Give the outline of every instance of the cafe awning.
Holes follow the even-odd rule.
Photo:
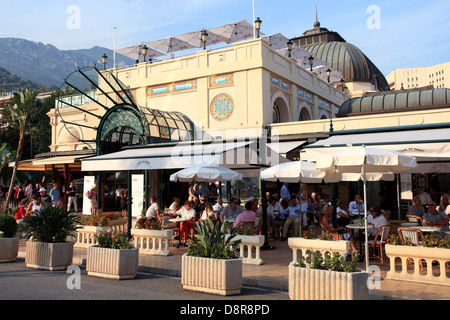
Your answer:
[[[257,168],[262,165],[269,166],[288,161],[277,153],[271,150],[266,146],[264,152],[259,152],[257,142],[227,142],[219,141],[210,143],[206,143],[201,142],[192,142],[180,143],[175,145],[169,144],[159,144],[148,146],[128,149],[115,153],[88,158],[82,160],[82,171],[118,171],[141,170],[174,169],[182,169],[191,166],[223,166],[232,169]]]
[[[18,170],[21,171],[45,171],[47,166],[62,164],[72,164],[84,158],[90,156],[85,154],[86,155],[80,155],[60,156],[38,159],[20,160]],[[8,167],[14,167],[15,162],[10,162]]]
[[[408,155],[416,157],[418,164],[417,168],[408,172],[413,173],[450,172],[450,128],[438,128],[436,129],[390,131],[370,133],[340,134],[334,135],[328,138],[305,147],[301,154],[301,160],[311,161],[315,161],[323,155],[336,152],[346,147],[366,145],[366,147],[373,146],[380,148],[396,151]]]

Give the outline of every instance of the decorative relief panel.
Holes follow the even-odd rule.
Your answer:
[[[234,74],[227,74],[223,75],[220,75],[209,77],[209,88],[215,88],[227,86],[234,85]]]
[[[152,87],[148,87],[147,90],[147,97],[154,97],[162,95],[166,95],[176,93],[196,91],[197,89],[197,80],[190,80],[192,81],[187,81],[169,84],[161,86]]]
[[[232,115],[234,111],[234,102],[231,96],[227,94],[223,93],[218,95],[212,100],[210,107],[210,113],[213,118],[217,121],[222,122],[227,121]]]

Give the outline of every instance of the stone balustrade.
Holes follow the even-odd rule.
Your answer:
[[[136,229],[132,229],[131,233],[134,239],[134,246],[140,249],[140,253],[143,254],[163,256],[168,256],[172,255],[172,253],[169,248],[170,248],[169,241],[173,236],[173,229],[159,230]]]
[[[97,241],[95,236],[97,233],[109,231],[117,232],[126,231],[127,225],[127,218],[122,218],[118,219],[108,221],[108,226],[103,227],[91,226],[78,226],[80,227],[76,232],[74,236],[75,238],[75,247],[82,247],[86,248],[92,245],[97,245]]]
[[[289,247],[293,250],[293,258],[292,262],[295,263],[304,256],[307,257],[310,255],[310,252],[329,253],[340,253],[338,254],[347,253],[350,251],[350,241],[330,241],[313,239],[297,238],[289,238],[288,243]],[[298,254],[300,250],[300,255]]]
[[[386,254],[390,260],[390,269],[387,275],[387,279],[417,282],[441,285],[450,286],[450,274],[446,269],[446,264],[450,262],[450,249],[436,248],[432,248],[417,246],[402,246],[386,245]],[[401,262],[401,266],[396,263],[399,258]],[[398,265],[399,270],[395,267]]]
[[[260,254],[261,248],[264,244],[264,236],[260,235],[237,235],[233,240],[241,240],[239,247],[239,256],[244,264],[259,265],[265,264],[262,258],[261,260]],[[255,254],[253,256],[253,248]]]

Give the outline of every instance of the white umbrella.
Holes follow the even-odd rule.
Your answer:
[[[207,30],[203,29],[183,34],[175,37],[176,38],[184,41],[187,42],[192,45],[196,48],[201,48],[203,47],[203,43],[201,37],[203,31],[206,31],[208,34],[208,38],[205,46],[209,46],[224,42],[223,40],[218,37],[215,33],[212,33]]]
[[[215,180],[222,181],[226,181],[241,180],[243,176],[239,173],[230,169],[223,167],[219,166],[215,167],[209,167],[198,166],[194,167],[190,167],[182,170],[175,173],[170,176],[170,182],[189,182],[194,181],[203,182],[207,182]]]
[[[364,201],[366,246],[365,244],[366,266],[366,271],[369,267],[368,250],[367,213],[367,188],[366,184],[367,180],[367,173],[396,172],[406,171],[418,166],[415,158],[394,151],[376,148],[367,148],[363,146],[361,147],[349,147],[344,150],[329,155],[325,155],[316,160],[316,169],[330,172],[341,173],[345,172],[352,173],[361,173],[364,187]]]
[[[195,46],[187,42],[182,40],[175,37],[171,37],[163,39],[145,42],[144,43],[152,48],[166,53],[170,53],[189,49],[195,48]]]
[[[270,47],[274,50],[280,50],[286,48],[287,48],[289,39],[280,33],[279,33],[272,35],[263,37],[263,39],[270,43]],[[295,47],[296,45],[294,44],[293,46]]]
[[[291,162],[283,163],[261,171],[260,178],[263,180],[271,182],[281,181],[282,182],[297,183],[301,182],[306,183],[323,183],[321,182],[329,183],[343,181],[358,181],[363,179],[361,173],[337,173],[318,170],[315,163],[304,161],[293,161]],[[394,181],[396,176],[392,173],[366,173],[366,181],[377,181],[381,180],[388,181]]]
[[[235,23],[224,25],[220,27],[214,28],[207,31],[208,33],[212,33],[224,42],[228,44],[254,38],[253,29],[253,25],[246,20],[242,20]]]
[[[135,60],[139,60],[140,56],[144,57],[143,56],[142,49],[143,45],[135,45],[137,46],[133,46],[120,49],[116,50],[115,52]],[[165,54],[152,48],[148,48],[146,58],[152,58],[162,56]]]

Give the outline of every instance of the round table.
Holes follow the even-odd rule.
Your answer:
[[[360,225],[359,223],[357,224],[352,224],[346,225],[346,228],[351,229],[353,234],[355,233],[355,230],[365,230],[365,225]],[[360,249],[360,256],[362,256],[362,238],[360,235],[359,239]],[[373,226],[368,224],[367,226],[367,230],[375,228]]]

